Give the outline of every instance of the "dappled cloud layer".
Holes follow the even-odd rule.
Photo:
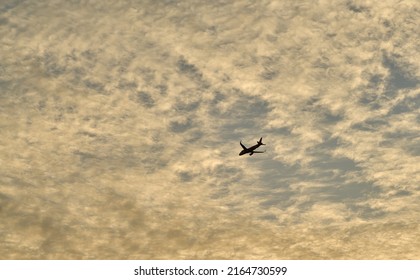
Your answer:
[[[391,1],[294,1],[145,1],[38,1],[3,0],[0,5],[0,240],[1,259],[420,259],[420,115],[419,2],[415,0]],[[266,153],[239,157],[241,139],[245,145],[253,145],[262,136]]]

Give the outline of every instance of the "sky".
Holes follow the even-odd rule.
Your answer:
[[[353,0],[320,1],[304,0],[219,1],[76,0],[1,0],[0,7],[0,253],[1,259],[420,259],[420,80],[419,33],[420,3],[416,0],[357,1]],[[266,145],[258,149],[266,153],[240,156],[240,140],[247,146],[254,145],[261,136]]]

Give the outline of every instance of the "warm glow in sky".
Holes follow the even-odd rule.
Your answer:
[[[0,9],[0,259],[420,259],[420,61],[419,50],[420,2],[416,0],[338,1],[288,0],[183,1],[109,0],[1,0]],[[266,153],[240,156],[240,139],[247,146],[254,145],[262,136]]]

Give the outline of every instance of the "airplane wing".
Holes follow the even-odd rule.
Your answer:
[[[241,144],[242,148],[246,150],[247,149],[240,141],[240,146]]]

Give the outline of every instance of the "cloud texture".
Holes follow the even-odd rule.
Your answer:
[[[390,1],[128,1],[27,1],[7,0],[0,5],[0,128],[2,136],[0,140],[0,255],[6,259],[420,259],[419,225],[420,199],[420,116],[418,31],[420,6],[416,0]],[[239,141],[252,146],[262,135],[267,153],[239,157]]]

